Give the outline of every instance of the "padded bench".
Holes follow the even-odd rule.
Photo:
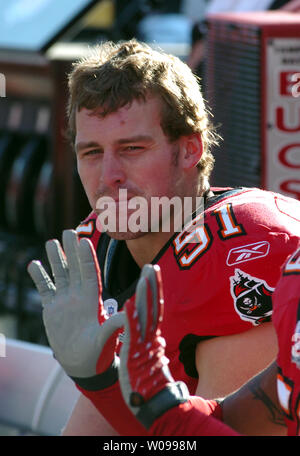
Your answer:
[[[50,348],[13,339],[5,339],[3,336],[0,340],[0,435],[7,427],[16,430],[17,435],[60,435],[62,430],[65,425],[80,394],[71,380],[64,372],[54,357]],[[1,435],[11,435],[3,433]]]

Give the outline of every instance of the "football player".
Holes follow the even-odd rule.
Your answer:
[[[114,316],[123,309],[124,302],[133,295],[142,266],[150,263],[159,265],[165,288],[165,317],[161,326],[173,377],[186,383],[191,394],[209,398],[224,396],[235,390],[270,363],[277,353],[276,336],[271,321],[272,305],[271,296],[279,277],[281,264],[294,249],[299,238],[299,201],[263,190],[246,188],[228,189],[210,188],[209,179],[213,164],[211,148],[219,140],[211,126],[198,81],[189,68],[180,60],[132,40],[124,43],[106,43],[95,49],[92,55],[76,63],[69,77],[70,98],[68,112],[71,139],[75,148],[79,175],[93,211],[77,228],[77,233],[64,235],[63,248],[56,242],[49,243],[54,271],[62,260],[64,265],[58,269],[58,287],[52,283],[52,301],[83,300],[77,311],[85,311],[87,299],[80,286],[77,250],[78,238],[89,238],[96,252],[100,266],[103,287],[101,299],[107,314]],[[119,388],[116,364],[122,341],[121,334],[113,355],[109,355],[112,365],[85,371],[81,369],[70,372],[83,393],[64,434],[127,434],[126,420],[120,423],[111,404],[124,404]],[[178,225],[163,229],[165,220],[162,207],[155,215],[151,205],[155,198],[161,201],[179,199],[183,208],[186,197],[192,200],[192,216],[185,219],[181,213]],[[129,222],[138,218],[134,209],[137,200],[146,203],[146,209],[142,212],[143,224],[131,226]],[[113,203],[117,222],[108,224],[104,232],[106,202]],[[101,376],[103,382],[82,383],[79,379],[92,373]],[[169,220],[173,222],[177,213],[171,206]],[[74,272],[75,282],[69,281],[69,267]],[[65,292],[73,287],[78,286],[75,293]],[[34,263],[31,269],[42,268]],[[61,273],[64,278],[61,294]],[[276,434],[281,426],[276,422]],[[79,346],[82,338],[76,339]]]
[[[273,432],[274,424],[280,419],[279,402],[283,410],[288,429],[288,435],[299,435],[300,367],[300,290],[298,277],[300,261],[300,247],[288,260],[283,269],[283,275],[279,281],[274,294],[274,310],[273,317],[279,341],[278,368],[275,363],[251,380],[238,391],[223,400],[205,400],[198,396],[191,396],[183,381],[175,382],[168,367],[169,361],[165,355],[165,341],[161,336],[164,302],[160,269],[157,265],[144,265],[135,295],[125,302],[125,309],[110,318],[105,314],[101,294],[101,278],[95,251],[90,241],[84,239],[78,244],[73,232],[64,232],[64,248],[68,255],[68,272],[66,268],[65,258],[57,241],[50,241],[47,245],[48,254],[56,279],[56,289],[42,268],[33,263],[29,268],[43,299],[43,316],[50,343],[58,360],[77,384],[95,392],[104,398],[118,395],[118,379],[124,400],[131,411],[131,416],[120,400],[117,414],[111,409],[112,421],[122,423],[118,425],[129,434],[194,436],[205,435],[239,435],[230,425],[244,430],[246,434],[257,433],[258,425],[262,434]],[[114,354],[118,329],[124,326],[125,330],[119,364]],[[84,313],[79,312],[84,299],[86,304]],[[142,425],[139,429],[133,416]],[[98,317],[100,325],[94,324]],[[107,383],[113,380],[108,390]],[[277,371],[277,389],[276,393],[276,375]],[[72,296],[65,297],[66,292]]]

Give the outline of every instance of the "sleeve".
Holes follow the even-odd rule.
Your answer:
[[[104,390],[95,392],[81,390],[85,396],[89,398],[94,405],[121,436],[144,436],[148,435],[159,436],[236,436],[240,434],[222,422],[222,411],[221,406],[216,400],[205,400],[196,396],[191,396],[188,401],[170,409],[161,416],[156,419],[148,431],[136,418],[131,412],[124,401],[119,386],[119,382]]]
[[[136,418],[127,406],[121,393],[119,381],[118,381],[111,386],[105,389],[98,391],[88,391],[78,386],[77,387],[83,395],[89,399],[96,408],[118,433],[123,436],[137,436],[148,435],[147,431]]]
[[[221,421],[218,417],[220,405],[215,401],[208,401],[196,396],[191,396],[187,402],[169,410],[155,421],[149,430],[149,435],[162,436],[238,436],[239,434],[234,430]]]

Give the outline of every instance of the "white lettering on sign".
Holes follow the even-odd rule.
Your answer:
[[[265,167],[264,172],[266,189],[281,193],[300,200],[300,105],[299,101],[300,91],[300,40],[296,38],[274,38],[267,44],[266,61],[266,132]]]

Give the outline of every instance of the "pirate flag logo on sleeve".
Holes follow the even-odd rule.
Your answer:
[[[231,287],[231,294],[234,300],[235,311],[237,312],[242,320],[249,321],[254,325],[258,325],[263,322],[271,321],[272,307],[272,301],[271,297],[274,290],[263,280],[251,276],[238,269],[235,269],[235,276],[230,277]]]

